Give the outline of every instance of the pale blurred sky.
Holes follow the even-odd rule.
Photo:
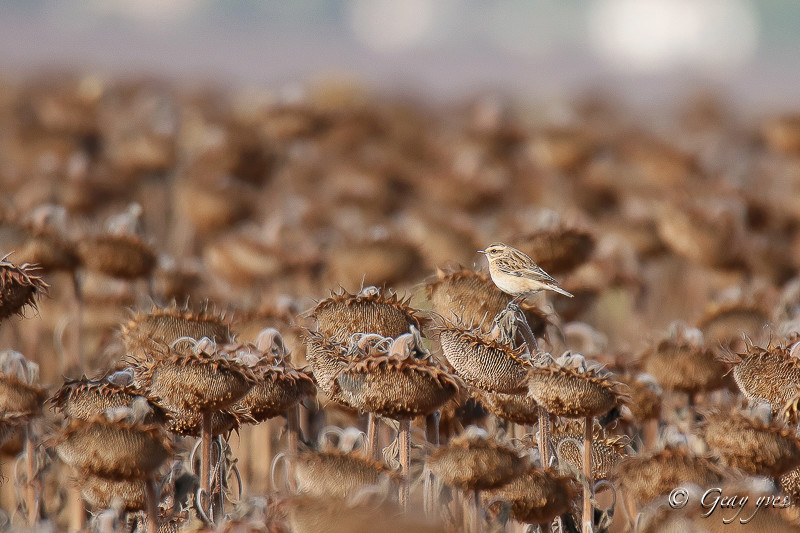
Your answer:
[[[567,0],[332,0],[273,2],[250,0],[59,0],[0,0],[0,74],[13,77],[52,67],[129,74],[149,73],[171,78],[230,83],[280,84],[336,76],[352,76],[380,89],[426,94],[439,98],[460,97],[476,91],[494,89],[514,94],[557,95],[583,92],[589,87],[610,86],[636,98],[668,100],[683,89],[703,86],[729,93],[733,98],[756,106],[799,105],[797,87],[800,82],[800,2],[773,0]]]

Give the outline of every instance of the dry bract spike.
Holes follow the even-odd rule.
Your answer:
[[[439,338],[444,355],[457,374],[471,385],[485,390],[510,394],[523,392],[526,386],[525,379],[528,370],[531,366],[530,362],[522,358],[523,348],[515,349],[511,344],[502,344],[490,339],[486,334],[478,330],[469,330],[449,323],[438,328]]]
[[[339,342],[347,342],[353,333],[373,333],[386,337],[395,337],[410,331],[411,325],[421,330],[421,324],[415,310],[407,305],[409,300],[400,299],[396,294],[386,290],[364,290],[357,295],[350,294],[343,290],[320,302],[310,314],[317,322],[319,332]]]
[[[15,315],[23,316],[25,307],[37,309],[36,298],[47,293],[48,286],[37,274],[37,269],[36,265],[25,263],[19,266],[7,261],[7,256],[0,260],[0,321]]]
[[[77,253],[86,269],[112,277],[130,280],[148,277],[156,266],[156,256],[153,250],[139,238],[133,235],[117,234],[108,234],[83,238],[77,242],[76,247]]]
[[[535,467],[531,467],[500,488],[484,492],[481,499],[486,503],[493,502],[500,500],[509,502],[511,506],[511,516],[518,521],[531,524],[546,524],[569,510],[577,494],[576,482],[573,477],[559,475],[553,470],[542,471]]]
[[[738,413],[716,413],[707,417],[704,430],[706,441],[712,451],[720,456],[725,464],[742,470],[750,474],[777,477],[800,464],[800,440],[790,430],[773,425],[768,425]]]
[[[465,433],[451,440],[448,445],[433,452],[428,460],[428,464],[434,474],[441,478],[445,484],[465,490],[483,490],[496,488],[510,481],[520,469],[525,466],[526,461],[518,455],[516,451],[491,439]]]

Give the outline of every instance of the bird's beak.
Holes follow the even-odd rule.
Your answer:
[[[482,254],[486,254],[486,251],[484,250],[478,250],[477,252]]]

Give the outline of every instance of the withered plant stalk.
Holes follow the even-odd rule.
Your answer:
[[[36,477],[35,456],[35,444],[32,433],[32,422],[28,422],[25,429],[25,447],[27,480],[27,491],[26,500],[27,498],[28,522],[29,526],[35,527],[39,511],[38,484]]]
[[[405,511],[407,510],[409,497],[409,472],[410,450],[410,419],[403,419],[399,421],[399,432],[398,439],[402,476],[403,478],[401,484],[399,497],[401,508]]]
[[[585,418],[584,427],[583,466],[585,481],[583,491],[583,525],[582,527],[583,533],[592,533],[592,524],[593,520],[592,501],[593,484],[592,467],[592,442],[593,436],[592,432],[593,424],[593,417],[589,416]]]
[[[201,480],[200,480],[203,496],[210,503],[211,499],[210,486],[211,463],[212,455],[211,451],[212,431],[212,412],[204,411],[202,415],[201,440]],[[198,505],[206,511],[203,501],[197,501]]]
[[[379,461],[380,459],[380,449],[378,440],[379,431],[377,415],[373,413],[368,413],[367,432],[367,448],[365,452],[366,457],[372,460]]]

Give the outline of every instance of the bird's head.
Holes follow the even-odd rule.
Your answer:
[[[485,254],[490,262],[493,260],[503,256],[507,249],[506,245],[502,243],[494,243],[487,247],[483,250],[479,250],[479,253]]]

